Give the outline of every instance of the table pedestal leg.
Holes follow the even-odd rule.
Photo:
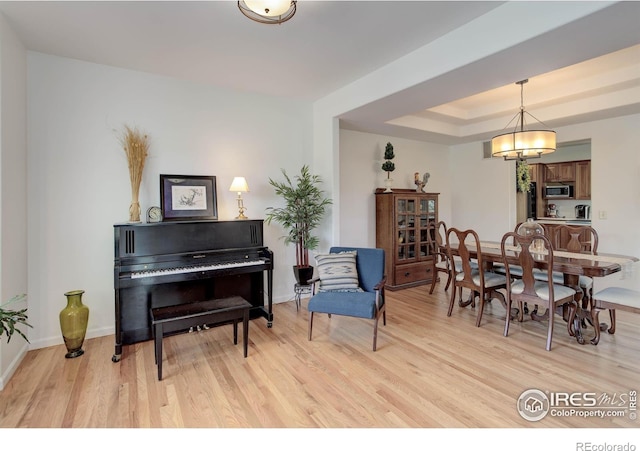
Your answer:
[[[582,307],[582,301],[583,293],[579,286],[579,276],[565,273],[564,276],[564,285],[574,289],[577,293],[574,297],[575,305],[575,313],[573,316],[573,330],[569,329],[570,335],[575,336],[578,343],[580,344],[584,344],[585,340],[582,334],[581,326],[582,322],[588,318],[591,320],[589,311]]]

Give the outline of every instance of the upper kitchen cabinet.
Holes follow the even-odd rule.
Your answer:
[[[586,200],[591,199],[591,163],[590,159],[585,161],[579,161],[575,162],[575,172],[576,174],[574,191],[575,193],[575,199]]]
[[[544,180],[545,184],[552,183],[556,183],[569,184],[574,186],[574,193],[571,199],[582,200],[587,200],[591,199],[591,160],[577,160],[579,161],[562,162],[541,164],[544,175]]]
[[[571,182],[576,180],[576,166],[574,162],[564,162],[562,163],[553,163],[545,164],[545,182]]]

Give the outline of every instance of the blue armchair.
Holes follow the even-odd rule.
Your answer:
[[[373,351],[376,351],[378,322],[381,315],[386,326],[386,317],[384,293],[384,286],[386,282],[385,269],[385,254],[383,249],[346,247],[332,247],[328,256],[317,256],[319,277],[313,280],[312,296],[308,304],[309,317],[308,324],[308,340],[312,340],[313,313],[325,313],[331,316],[332,314],[362,318],[374,319],[373,342]],[[332,254],[342,254],[348,256],[355,250],[355,268],[347,261],[338,262],[332,267],[326,267],[320,260],[324,257],[337,257]],[[350,279],[354,283],[348,283]]]

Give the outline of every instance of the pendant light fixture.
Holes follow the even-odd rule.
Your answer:
[[[538,158],[542,155],[556,151],[556,135],[555,131],[545,130],[525,130],[525,113],[537,121],[542,123],[532,115],[525,111],[523,99],[523,85],[529,81],[526,79],[515,83],[521,86],[521,105],[520,110],[509,123],[507,127],[517,118],[516,126],[513,132],[501,134],[493,137],[491,141],[492,157],[502,157],[506,160],[523,160],[531,158]]]
[[[239,0],[237,3],[240,10],[245,16],[257,22],[267,24],[280,24],[287,21],[293,17],[296,11],[296,1],[290,0]]]

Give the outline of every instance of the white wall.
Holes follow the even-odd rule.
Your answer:
[[[446,222],[450,219],[451,192],[448,159],[448,147],[436,144],[346,130],[340,130],[340,137],[340,215],[340,244],[352,246],[375,247],[376,242],[375,227],[375,199],[374,192],[376,188],[384,188],[384,180],[387,174],[381,168],[384,158],[384,150],[388,141],[394,146],[394,161],[396,169],[391,174],[394,188],[415,189],[414,172],[420,172],[421,176],[426,172],[432,174],[424,191],[439,193],[440,219]]]
[[[268,182],[269,177],[280,178],[280,167],[290,174],[299,172],[301,165],[309,163],[311,127],[311,106],[272,98],[226,91],[158,76],[29,52],[28,57],[28,144],[29,278],[30,316],[34,329],[30,337],[34,348],[62,343],[58,320],[59,311],[65,306],[64,292],[75,289],[85,289],[84,301],[91,308],[87,338],[114,333],[113,250],[113,224],[126,221],[131,198],[127,161],[116,136],[124,124],[138,127],[149,135],[150,153],[144,170],[140,199],[143,213],[150,206],[159,204],[159,174],[216,175],[219,219],[233,219],[237,214],[236,194],[227,191],[234,175],[246,176],[251,191],[244,196],[249,218],[263,218],[266,207],[280,204]],[[278,225],[265,226],[265,244],[275,252],[274,301],[288,300],[292,295],[294,280],[291,269],[295,256],[292,248],[285,248],[280,238],[284,233]]]
[[[452,147],[450,157],[452,201],[452,221],[446,225],[463,230],[468,229],[474,229],[483,240],[499,240],[506,231],[513,230],[516,218],[515,205],[516,193],[515,186],[515,162],[501,159],[483,158],[483,149],[481,141]]]
[[[640,257],[640,155],[638,151],[640,114],[556,129],[559,143],[591,138],[592,226],[599,232],[599,252],[619,254]],[[481,142],[452,147],[450,156],[452,180],[452,227],[475,229],[483,240],[500,240],[505,231],[515,228],[515,174],[514,163],[502,160],[482,159]],[[596,290],[615,284],[629,288],[640,289],[640,263],[635,263],[631,274],[619,273],[602,278],[596,278],[594,284]],[[599,219],[599,211],[605,211],[607,219]]]
[[[4,16],[0,15],[0,204],[0,303],[4,303],[15,295],[27,292],[27,235],[26,231],[27,215],[26,205],[27,201],[26,126],[26,53],[25,49],[6,22]],[[5,336],[0,337],[0,391],[10,378],[27,350],[27,343],[15,333],[8,344]],[[7,307],[14,310],[27,307],[27,300]],[[19,327],[28,337],[32,336],[27,327]]]
[[[639,150],[640,134],[640,115],[631,115],[620,118],[583,124],[571,128],[567,127],[567,135],[588,135],[592,140],[592,224],[599,234],[599,252],[613,253],[640,257],[640,154]],[[634,263],[632,274],[615,274],[594,281],[594,290],[614,285],[640,290],[640,263]],[[606,219],[600,219],[598,214],[602,211],[606,213]]]

